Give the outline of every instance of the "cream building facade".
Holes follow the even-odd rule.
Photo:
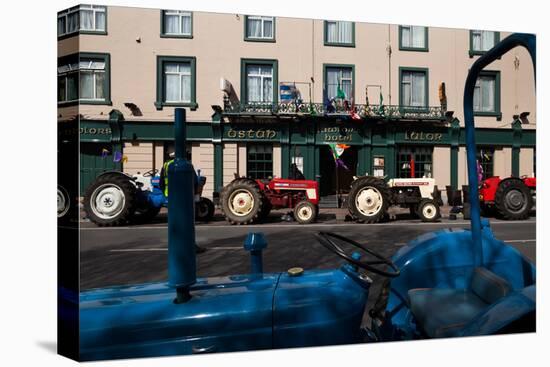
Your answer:
[[[189,154],[194,165],[207,177],[206,196],[210,196],[237,175],[258,178],[289,176],[293,163],[310,179],[318,179],[324,196],[346,188],[353,175],[380,174],[391,176],[434,176],[440,188],[459,188],[467,182],[462,107],[463,88],[469,66],[487,49],[509,34],[502,32],[288,18],[239,14],[224,14],[171,10],[81,5],[58,13],[58,115],[59,125],[75,119],[79,120],[81,191],[102,170],[116,168],[131,173],[159,169],[173,147],[172,124],[175,106],[187,108]],[[535,170],[536,116],[534,72],[527,50],[515,49],[489,66],[480,79],[476,96],[476,131],[480,159],[487,175],[533,175]],[[342,156],[349,169],[336,173],[329,149],[331,142],[349,145]]]

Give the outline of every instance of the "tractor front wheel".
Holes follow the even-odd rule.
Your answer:
[[[211,221],[214,215],[215,208],[213,202],[209,199],[204,197],[200,197],[200,201],[195,203],[195,220],[198,221],[208,222]]]
[[[440,210],[439,206],[435,200],[429,199],[422,199],[418,206],[417,214],[423,222],[433,222],[437,221],[440,217]]]
[[[263,204],[262,195],[258,186],[255,181],[246,179],[237,179],[232,182],[226,187],[222,191],[220,199],[221,203],[221,208],[226,220],[232,224],[250,224],[256,221],[262,211]]]
[[[306,200],[298,202],[294,209],[294,217],[297,222],[301,224],[309,224],[315,221],[317,216],[318,211],[317,206],[310,202]]]
[[[385,217],[389,204],[389,189],[384,180],[373,177],[362,177],[353,182],[348,198],[348,207],[350,214],[356,219],[368,223],[376,223],[380,221]]]
[[[495,205],[499,215],[508,220],[522,220],[528,218],[533,202],[530,190],[521,180],[513,178],[501,181],[495,194]]]

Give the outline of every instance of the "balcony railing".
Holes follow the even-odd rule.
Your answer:
[[[416,107],[409,106],[387,105],[351,105],[347,103],[335,103],[331,104],[315,103],[308,103],[281,102],[277,103],[251,103],[225,104],[223,114],[228,117],[263,116],[291,116],[328,117],[358,119],[413,120],[428,120],[443,121],[448,119],[446,110],[440,106]]]

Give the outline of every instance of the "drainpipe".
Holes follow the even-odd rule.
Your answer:
[[[177,296],[174,303],[183,303],[191,299],[190,288],[196,281],[195,229],[194,224],[194,197],[195,173],[192,165],[186,158],[185,150],[186,140],[186,111],[182,108],[175,108],[175,158],[173,163],[169,165],[168,172],[169,185],[168,208],[168,244],[169,286],[176,288]]]

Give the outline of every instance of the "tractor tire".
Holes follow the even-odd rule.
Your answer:
[[[418,205],[417,214],[420,219],[424,222],[436,222],[440,217],[440,208],[436,200],[430,199],[422,199]]]
[[[409,209],[410,217],[414,219],[418,218],[418,214],[417,213],[418,209],[417,205],[412,205],[408,207],[410,208]]]
[[[57,215],[58,219],[62,219],[68,213],[71,208],[71,205],[69,195],[67,191],[63,186],[59,185],[57,187]]]
[[[84,209],[89,219],[98,226],[116,226],[128,223],[134,217],[136,201],[136,187],[128,178],[123,175],[105,175],[97,178],[88,188],[84,196]]]
[[[369,223],[376,223],[382,220],[385,216],[390,203],[390,190],[384,180],[373,177],[363,177],[354,181],[348,196],[348,209],[352,217],[359,221]]]
[[[212,220],[214,215],[215,208],[213,202],[209,199],[201,196],[199,202],[195,203],[195,220],[197,221],[208,222]]]
[[[146,208],[142,208],[144,209],[138,208],[136,209],[131,219],[131,222],[135,224],[143,224],[151,222],[158,214],[160,212],[161,208],[162,207],[150,207]]]
[[[264,203],[262,199],[263,196],[257,183],[250,179],[236,179],[223,189],[220,198],[222,212],[228,222],[235,225],[250,224],[258,220]]]
[[[533,205],[533,201],[530,190],[521,180],[514,178],[502,180],[495,194],[495,205],[497,212],[502,218],[510,220],[522,220],[528,218],[531,209]]]
[[[303,224],[308,224],[313,223],[316,219],[318,211],[317,206],[306,200],[298,202],[294,209],[294,218],[298,223]]]

